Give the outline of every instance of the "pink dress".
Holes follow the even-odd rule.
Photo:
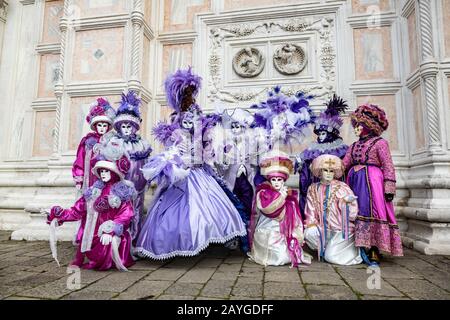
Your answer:
[[[356,246],[369,248],[373,246],[384,252],[394,256],[402,256],[403,252],[401,239],[395,215],[393,203],[385,200],[385,194],[395,194],[396,188],[396,179],[394,166],[387,141],[380,137],[372,137],[354,142],[347,152],[343,160],[347,173],[347,183],[358,198],[358,202],[359,212],[356,221],[355,241]]]
[[[69,209],[64,209],[58,206],[52,207],[50,215],[48,219],[50,221],[56,218],[60,224],[67,221],[82,221],[80,231],[82,236],[80,245],[76,254],[78,255],[80,250],[89,260],[87,263],[83,263],[83,259],[77,258],[72,264],[88,269],[107,270],[117,266],[113,259],[113,244],[103,245],[100,240],[103,233],[113,235],[118,244],[118,255],[121,262],[124,267],[130,267],[134,262],[130,254],[131,242],[131,237],[128,231],[129,226],[134,213],[131,198],[116,202],[114,209],[110,203],[114,201],[110,199],[113,194],[112,189],[122,187],[122,181],[115,184],[111,183],[104,185],[102,189],[92,187]]]
[[[77,150],[76,158],[73,164],[72,169],[72,175],[74,180],[77,185],[81,184],[84,191],[91,186],[97,179],[91,171],[92,166],[91,161],[93,157],[93,149],[94,145],[98,143],[102,136],[96,132],[90,132],[81,140]]]

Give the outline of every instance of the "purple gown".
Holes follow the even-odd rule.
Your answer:
[[[135,251],[139,256],[156,259],[166,259],[176,256],[193,256],[198,254],[212,243],[224,243],[236,237],[246,235],[246,228],[236,208],[212,175],[207,172],[202,165],[192,165],[187,177],[167,187],[160,186],[159,195],[149,208],[148,214],[143,224],[137,240]],[[185,130],[182,139],[177,144],[176,148],[190,138],[190,134]]]

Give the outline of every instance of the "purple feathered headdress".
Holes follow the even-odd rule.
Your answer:
[[[121,123],[125,122],[129,122],[135,126],[136,130],[138,130],[140,126],[141,120],[142,122],[140,108],[141,100],[134,91],[130,90],[127,94],[122,93],[121,97],[121,101],[117,111],[117,116],[114,122],[115,129],[120,132],[119,129]]]
[[[167,101],[170,107],[171,107],[177,112],[181,112],[181,104],[183,97],[184,92],[186,88],[190,87],[194,88],[192,94],[194,98],[198,95],[199,90],[201,86],[201,77],[192,73],[192,68],[190,67],[186,70],[178,70],[173,74],[169,75],[165,81],[165,88]]]
[[[344,113],[348,108],[347,102],[341,98],[334,94],[332,99],[326,104],[327,108],[318,117],[315,122],[314,132],[317,134],[321,131],[325,131],[333,134],[339,136],[340,129],[343,124],[343,119],[339,116]]]
[[[306,136],[308,125],[315,120],[312,110],[309,105],[309,101],[314,97],[306,96],[301,92],[297,93],[295,97],[288,97],[281,92],[281,88],[278,86],[268,93],[268,100],[250,107],[258,111],[254,114],[254,119],[252,127],[264,128],[274,140],[281,140],[285,145],[293,138],[300,140]]]

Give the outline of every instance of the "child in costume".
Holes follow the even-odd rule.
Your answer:
[[[134,262],[130,254],[131,244],[131,237],[128,231],[131,220],[134,214],[133,210],[132,199],[136,192],[132,183],[123,179],[130,167],[130,163],[123,150],[116,145],[110,144],[101,148],[100,154],[95,157],[92,172],[98,179],[70,209],[64,209],[59,206],[52,207],[47,218],[48,224],[56,218],[59,225],[68,221],[82,221],[80,229],[82,235],[79,250],[81,254],[81,259],[78,251],[75,259],[71,264],[87,269],[108,270],[114,267],[125,272]],[[84,261],[87,256],[88,262]]]
[[[396,256],[402,256],[403,252],[401,239],[392,202],[396,191],[396,181],[395,170],[390,152],[388,142],[380,136],[388,127],[388,120],[384,111],[377,105],[367,104],[358,107],[351,115],[351,121],[359,140],[353,143],[347,152],[343,160],[345,168],[348,172],[347,177],[347,183],[358,198],[359,211],[356,222],[355,240],[356,246],[368,249],[368,257],[370,261],[376,263],[380,263],[380,251]]]
[[[342,161],[338,156],[325,154],[315,158],[312,164],[312,174],[321,181],[311,184],[308,190],[305,211],[306,220],[305,239],[308,246],[313,250],[317,250],[319,259],[323,258],[327,262],[340,265],[349,265],[360,264],[362,260],[359,249],[355,247],[354,224],[358,210],[356,199],[351,189],[344,182],[337,180],[342,177],[344,170]]]
[[[314,120],[314,132],[317,136],[317,142],[312,143],[309,147],[300,154],[297,160],[296,166],[299,172],[300,206],[303,214],[305,211],[306,199],[309,186],[313,183],[317,182],[321,179],[314,177],[310,169],[312,163],[314,159],[323,154],[329,154],[334,155],[342,159],[345,155],[348,147],[340,136],[340,129],[343,124],[340,114],[345,112],[348,107],[344,100],[335,95],[327,104],[327,108]]]
[[[155,180],[158,184],[157,194],[153,203],[149,205],[149,210],[138,237],[135,251],[139,256],[157,259],[165,259],[177,256],[193,256],[198,254],[211,243],[224,243],[237,237],[246,235],[245,226],[237,210],[215,178],[205,166],[203,160],[203,135],[205,120],[199,106],[194,102],[200,87],[201,78],[194,74],[189,70],[180,70],[168,77],[165,82],[165,86],[168,104],[176,111],[171,115],[171,124],[161,123],[154,130],[154,135],[166,146],[166,151],[161,154],[152,157],[142,170],[147,180],[151,181]]]
[[[294,268],[303,263],[309,264],[311,257],[303,253],[302,246],[304,241],[302,220],[298,203],[298,191],[288,189],[285,183],[293,169],[293,163],[285,153],[279,151],[277,152],[269,152],[263,159],[260,165],[262,175],[268,180],[257,186],[252,215],[250,239],[251,247],[250,259],[257,263],[265,266],[270,265],[276,266],[290,263]]]
[[[73,164],[72,173],[74,181],[78,190],[82,190],[84,191],[92,185],[96,181],[96,177],[91,171],[91,160],[93,157],[93,149],[96,144],[105,139],[105,135],[112,129],[112,125],[115,117],[115,111],[110,105],[108,101],[103,98],[98,98],[96,102],[92,104],[89,113],[86,118],[86,120],[89,124],[92,131],[82,138],[77,150],[76,158]]]
[[[142,121],[141,117],[140,108],[141,101],[134,91],[129,91],[126,95],[122,93],[122,98],[114,122],[114,128],[117,132],[115,138],[121,141],[130,158],[131,166],[125,178],[133,183],[137,191],[138,195],[133,203],[134,215],[130,228],[130,232],[133,239],[136,239],[139,229],[141,218],[143,216],[145,189],[147,182],[144,177],[141,169],[147,161],[152,151],[151,147],[147,140],[141,137],[138,133]]]

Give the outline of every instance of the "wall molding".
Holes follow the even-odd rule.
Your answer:
[[[42,55],[45,54],[60,54],[61,50],[61,44],[59,43],[41,43],[36,46],[36,51],[37,53]]]

